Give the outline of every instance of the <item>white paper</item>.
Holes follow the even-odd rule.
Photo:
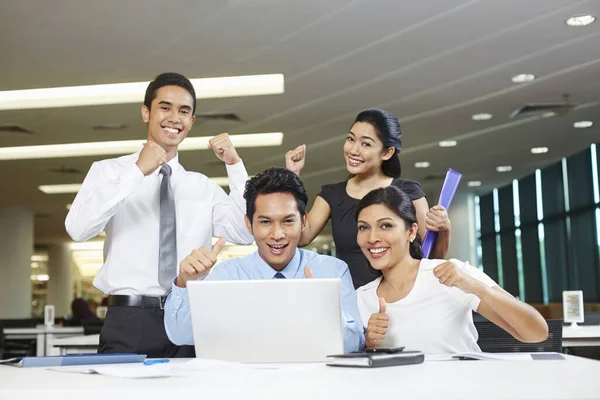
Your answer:
[[[173,376],[174,365],[164,364],[149,365],[139,364],[132,365],[128,363],[127,365],[95,366],[75,366],[48,368],[50,370],[64,372],[87,374],[96,374],[115,377],[128,378],[151,378]]]
[[[496,353],[474,352],[462,352],[464,353],[448,354],[430,354],[425,356],[425,361],[454,361],[458,360],[462,357],[478,360],[499,361],[532,361],[533,359],[529,353]]]

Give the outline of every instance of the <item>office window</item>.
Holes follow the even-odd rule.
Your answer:
[[[584,301],[600,301],[600,210],[599,157],[596,144],[587,149],[508,185],[478,198],[477,208],[478,254],[483,265],[484,271],[511,293],[526,301],[534,303],[561,302],[563,290],[584,290]]]

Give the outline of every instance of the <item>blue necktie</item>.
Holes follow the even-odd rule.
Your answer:
[[[278,272],[274,275],[274,279],[285,279],[285,277],[282,273]]]
[[[158,277],[159,284],[170,291],[172,282],[177,273],[176,244],[176,222],[174,195],[170,184],[170,180],[172,171],[168,164],[164,164],[159,173],[163,175],[160,190],[160,225]]]

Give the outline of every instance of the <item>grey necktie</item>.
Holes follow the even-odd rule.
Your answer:
[[[159,251],[158,280],[161,286],[168,290],[172,289],[172,281],[175,277],[177,272],[176,225],[176,218],[174,196],[170,183],[171,174],[172,172],[171,168],[168,164],[164,164],[161,168],[160,172],[163,176],[160,189],[160,220],[159,243]]]

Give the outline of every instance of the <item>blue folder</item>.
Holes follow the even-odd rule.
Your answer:
[[[440,196],[438,204],[442,206],[447,210],[448,210],[450,206],[457,189],[462,176],[460,173],[451,169],[448,169],[440,194]],[[437,232],[427,231],[424,240],[422,248],[423,256],[425,258],[429,258],[430,253],[437,237]]]
[[[124,353],[119,354],[77,354],[61,356],[33,357],[18,357],[0,361],[0,364],[8,365],[25,368],[36,367],[48,367],[71,366],[90,365],[111,364],[134,363],[142,363],[146,358],[146,354]]]

